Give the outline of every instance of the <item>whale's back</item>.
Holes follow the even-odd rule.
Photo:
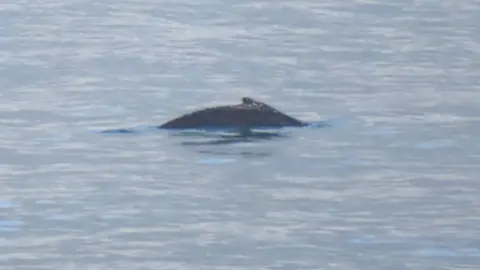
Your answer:
[[[221,128],[236,127],[246,128],[263,127],[303,126],[302,122],[279,111],[263,103],[255,101],[249,98],[242,98],[243,103],[238,105],[213,107],[204,109],[187,114],[167,122],[160,127],[165,128],[194,128],[217,127]]]

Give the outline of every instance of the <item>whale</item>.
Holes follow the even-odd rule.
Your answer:
[[[205,129],[212,128],[249,130],[253,128],[269,128],[300,127],[308,125],[302,121],[297,119],[282,112],[267,104],[249,97],[242,97],[240,104],[218,106],[201,109],[183,115],[168,121],[157,127],[164,129]]]

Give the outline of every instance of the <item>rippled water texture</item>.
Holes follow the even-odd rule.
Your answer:
[[[50,0],[0,2],[0,269],[116,269],[249,269],[375,269],[480,269],[480,198],[479,194],[480,134],[480,2],[472,0],[390,1],[256,1]],[[245,139],[216,134],[180,134],[150,128],[196,108],[238,102],[243,95],[258,99],[304,121],[328,123],[320,128],[287,129],[274,136]],[[130,130],[135,132],[101,132],[109,130]]]

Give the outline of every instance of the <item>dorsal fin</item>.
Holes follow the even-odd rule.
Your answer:
[[[262,102],[260,102],[248,97],[243,97],[242,100],[242,105],[243,105],[250,108],[254,108],[271,111],[276,111],[274,108]]]
[[[252,99],[248,97],[243,97],[242,99],[242,103],[246,105],[251,105],[255,103],[258,103],[256,102]]]

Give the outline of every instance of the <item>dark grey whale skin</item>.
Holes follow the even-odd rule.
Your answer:
[[[159,128],[166,129],[192,129],[215,128],[238,128],[242,129],[257,128],[269,128],[296,127],[307,126],[304,122],[287,115],[264,103],[252,99],[248,97],[242,97],[242,104],[234,105],[220,106],[209,108],[199,110],[179,117],[162,124]]]

